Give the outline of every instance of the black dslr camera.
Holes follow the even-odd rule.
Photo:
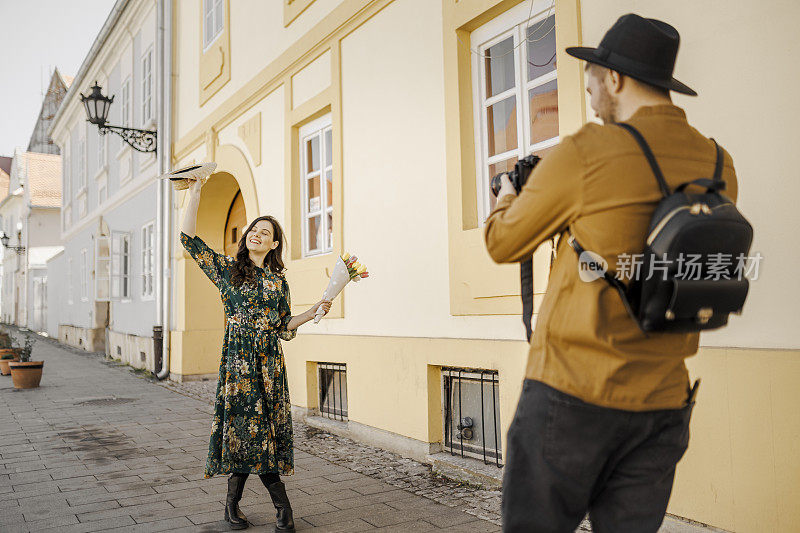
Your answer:
[[[518,194],[527,181],[532,171],[542,158],[533,154],[528,156],[518,161],[512,171],[508,173],[511,182]],[[501,177],[505,172],[496,175],[491,179],[490,188],[496,197],[501,189]]]

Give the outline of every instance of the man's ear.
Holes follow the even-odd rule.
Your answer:
[[[606,88],[610,94],[618,94],[622,90],[625,80],[625,76],[614,70],[608,69],[606,75],[605,79],[607,82]]]

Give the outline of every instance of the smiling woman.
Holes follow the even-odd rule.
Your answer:
[[[321,301],[302,314],[292,318],[289,287],[285,277],[282,256],[284,241],[283,231],[277,220],[270,216],[258,217],[239,235],[234,257],[216,252],[195,234],[203,180],[195,180],[189,190],[189,198],[182,226],[181,243],[203,272],[219,290],[225,311],[226,325],[218,377],[218,385],[205,475],[230,474],[224,517],[234,529],[246,529],[248,522],[238,506],[248,474],[258,474],[270,494],[277,511],[276,530],[294,531],[291,507],[280,474],[291,475],[294,471],[291,410],[284,358],[280,340],[293,340],[299,326],[311,320],[318,309],[327,313],[331,302]],[[228,214],[228,223],[238,200],[237,195]],[[225,241],[230,237],[226,228]]]

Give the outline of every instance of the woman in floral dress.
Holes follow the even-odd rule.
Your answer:
[[[291,317],[289,286],[283,274],[284,266],[282,261],[283,233],[275,218],[265,216],[255,219],[241,237],[235,259],[212,251],[195,233],[197,213],[203,182],[198,179],[190,190],[190,197],[182,227],[181,243],[220,292],[227,316],[205,477],[230,473],[224,519],[235,529],[246,529],[249,524],[238,506],[248,474],[258,474],[268,490],[276,510],[276,531],[295,531],[291,507],[279,475],[293,475],[293,443],[290,404],[283,353],[279,339],[292,340],[299,326],[313,319],[315,313],[320,306],[326,314],[330,308],[330,301],[321,301],[301,315]]]

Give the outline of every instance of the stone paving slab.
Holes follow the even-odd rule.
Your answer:
[[[222,519],[226,478],[202,479],[216,382],[155,382],[121,364],[40,338],[34,348],[34,359],[46,361],[41,388],[17,392],[8,376],[0,376],[0,531],[78,533],[98,531],[181,531],[206,532],[230,530]],[[295,510],[297,530],[318,532],[405,531],[500,532],[500,494],[433,475],[430,466],[294,422],[296,474],[284,479]],[[247,484],[241,506],[253,526],[249,531],[272,531],[275,515],[265,488],[255,476]],[[662,531],[676,533],[709,531],[669,519]]]

